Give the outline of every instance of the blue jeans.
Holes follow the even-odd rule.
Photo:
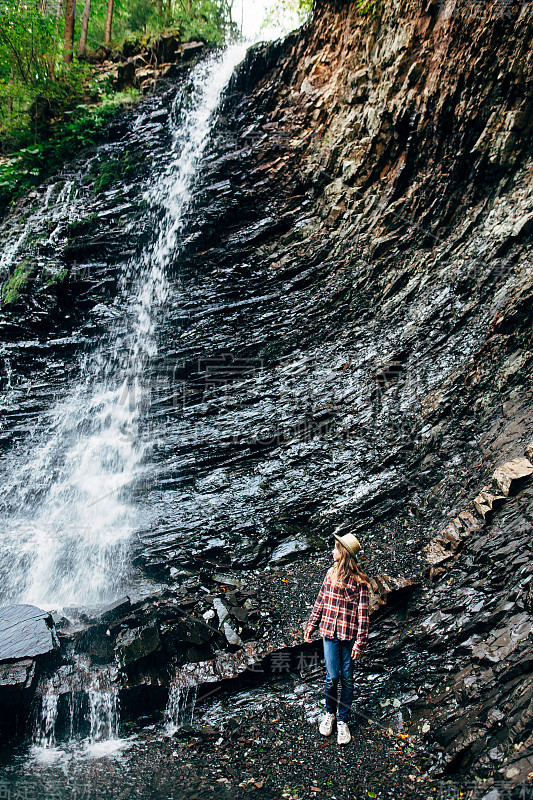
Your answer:
[[[353,698],[353,675],[354,663],[351,654],[355,641],[355,637],[349,640],[339,640],[335,630],[334,639],[323,638],[323,644],[326,669],[325,696],[326,712],[336,713],[338,704],[338,721],[349,722],[351,706]],[[337,690],[339,679],[341,679],[341,692],[339,705],[337,701]]]

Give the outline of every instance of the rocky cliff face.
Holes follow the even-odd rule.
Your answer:
[[[280,618],[265,650],[294,645],[319,586],[315,555],[336,527],[356,533],[364,548],[363,566],[386,595],[386,574],[420,584],[399,612],[387,606],[375,612],[368,654],[358,668],[374,680],[365,710],[382,713],[377,700],[396,694],[401,706],[385,723],[408,727],[412,740],[427,748],[430,773],[524,781],[533,770],[531,601],[533,490],[531,482],[533,273],[531,265],[532,195],[530,7],[502,2],[466,5],[448,0],[442,3],[390,2],[363,15],[352,2],[317,2],[311,23],[284,41],[253,49],[234,78],[200,180],[181,250],[173,265],[168,312],[160,325],[161,356],[150,366],[153,395],[140,435],[155,437],[153,476],[136,490],[140,502],[153,510],[151,523],[139,531],[138,565],[161,580],[180,583],[193,572],[224,570],[253,585],[269,563],[276,571],[293,558],[316,579],[297,594],[293,583],[280,591]],[[157,123],[157,102],[151,99],[150,114]]]
[[[401,663],[411,726],[439,752],[431,770],[523,780],[531,773],[531,576],[531,462],[523,457],[531,438],[532,215],[531,174],[531,58],[527,43],[531,30],[530,7],[488,3],[484,8],[447,4],[390,4],[362,17],[354,3],[317,3],[311,24],[284,42],[253,51],[234,83],[227,107],[226,134],[234,146],[208,168],[213,198],[197,219],[188,252],[188,266],[201,278],[207,318],[215,324],[212,342],[242,356],[263,373],[233,385],[230,399],[219,403],[211,439],[200,434],[194,460],[200,474],[210,473],[219,492],[225,474],[228,498],[256,476],[261,479],[249,503],[217,508],[212,532],[257,541],[257,531],[267,529],[272,539],[296,529],[291,548],[295,551],[341,524],[364,542],[367,569],[420,578],[422,566],[433,582],[413,601],[400,628],[383,643],[378,619],[374,632],[375,660],[389,676]],[[494,469],[502,465],[518,478],[511,493],[501,491]],[[194,325],[187,331],[185,357],[201,353]],[[190,413],[197,426],[207,425],[209,405]],[[287,539],[272,555],[282,561],[288,552]],[[224,299],[218,308],[208,307],[211,296]],[[195,502],[206,497],[195,481]]]

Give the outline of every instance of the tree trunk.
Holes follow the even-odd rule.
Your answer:
[[[86,51],[88,28],[89,18],[90,14],[91,0],[85,0],[82,18],[81,27],[80,38],[78,50],[78,58],[85,57]]]
[[[156,5],[157,13],[158,17],[160,17],[162,13],[162,0],[156,0]]]
[[[61,16],[62,8],[62,0],[57,0],[56,9],[56,16],[57,20],[60,20]]]
[[[66,4],[65,17],[64,42],[64,59],[65,63],[71,63],[73,56],[73,38],[74,32],[75,12],[76,0],[67,0]]]
[[[108,0],[108,4],[106,22],[105,26],[104,41],[104,45],[109,45],[111,38],[113,11],[114,0]]]

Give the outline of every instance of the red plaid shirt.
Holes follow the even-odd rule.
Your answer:
[[[330,580],[330,574],[328,570],[314,605],[307,627],[310,634],[317,628],[320,621],[320,635],[330,639],[334,639],[335,627],[337,627],[337,639],[342,640],[347,640],[355,638],[355,652],[363,652],[367,643],[369,628],[369,592],[366,584],[360,584],[350,575],[342,589],[338,584],[334,587]]]

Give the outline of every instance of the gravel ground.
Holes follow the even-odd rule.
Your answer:
[[[360,798],[434,798],[442,795],[442,781],[432,781],[423,776],[421,753],[411,746],[406,734],[393,734],[364,722],[351,722],[352,741],[347,745],[338,746],[335,733],[327,739],[319,734],[317,725],[303,718],[301,708],[294,703],[281,701],[254,712],[241,714],[238,722],[233,719],[225,730],[209,725],[193,730],[185,726],[163,746],[169,760],[174,759],[174,771],[182,778],[186,799],[216,797],[221,785],[226,793],[219,796],[238,800],[243,797],[296,799],[315,797],[352,800]]]

